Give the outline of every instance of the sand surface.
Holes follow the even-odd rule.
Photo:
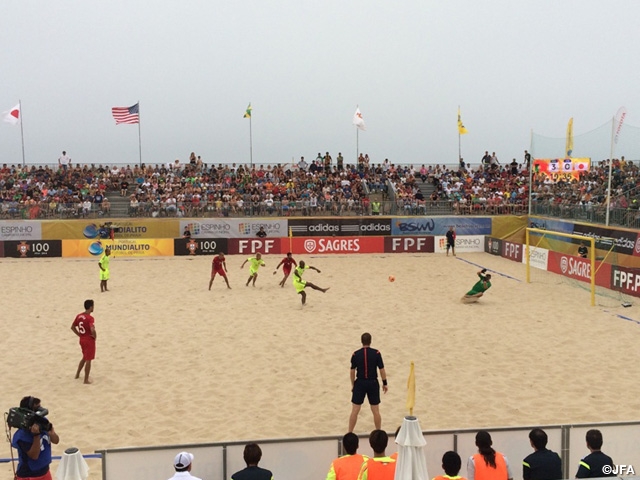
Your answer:
[[[279,289],[280,274],[271,275],[281,256],[267,256],[255,289],[244,287],[249,269],[239,270],[245,256],[227,257],[232,291],[217,277],[212,291],[207,291],[211,258],[112,259],[109,293],[100,294],[97,259],[0,260],[3,383],[0,398],[4,412],[26,394],[40,397],[61,438],[54,455],[73,445],[86,454],[102,448],[344,434],[350,410],[349,360],[365,330],[373,335],[373,346],[382,351],[390,384],[381,406],[384,428],[393,432],[405,414],[406,384],[410,362],[415,361],[417,396],[415,411],[424,429],[629,420],[640,418],[640,325],[620,318],[617,313],[640,321],[640,306],[623,309],[615,300],[606,306],[590,307],[588,292],[549,273],[536,271],[533,284],[525,284],[525,266],[487,254],[466,254],[455,258],[434,254],[399,254],[310,257],[296,256],[323,271],[305,273],[307,280],[332,288],[325,294],[310,290],[305,309],[290,283]],[[94,298],[98,343],[90,387],[73,378],[81,352],[69,326],[87,298]],[[459,299],[476,281],[477,264],[496,271],[491,289],[477,305],[463,305]],[[356,432],[368,432],[374,427],[369,409],[362,409]],[[100,479],[100,462],[90,461],[92,480]],[[9,464],[0,464],[0,476],[8,479]],[[386,280],[391,273],[397,278],[393,284]],[[10,456],[5,442],[2,458]]]

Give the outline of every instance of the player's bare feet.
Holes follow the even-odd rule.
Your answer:
[[[88,378],[90,379],[85,379],[84,384],[91,384],[93,383],[92,379]]]
[[[324,293],[330,289],[330,287],[326,287],[328,288],[321,289],[322,293]]]
[[[78,374],[73,378],[78,379],[79,379],[79,374]]]

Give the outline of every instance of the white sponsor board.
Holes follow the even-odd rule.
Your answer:
[[[277,238],[279,237],[288,237],[288,222],[284,219],[279,219],[275,220],[269,219],[217,218],[207,218],[203,219],[180,220],[180,232],[183,233],[186,227],[190,231],[193,238],[213,238],[217,237],[230,238],[244,238],[255,237],[261,226],[269,237]]]
[[[456,253],[473,252],[484,252],[484,235],[457,235],[455,242],[455,247]],[[446,236],[435,236],[434,249],[435,253],[442,253],[446,252],[446,247],[447,243]]]
[[[42,240],[42,236],[41,221],[18,221],[4,220],[0,222],[0,241],[11,240]]]
[[[549,251],[544,248],[538,248],[530,247],[529,253],[530,259],[530,266],[543,270],[548,270],[548,256]],[[526,252],[524,253],[522,262],[526,264]]]

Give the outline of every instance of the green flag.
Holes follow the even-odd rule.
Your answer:
[[[250,103],[247,108],[245,114],[244,113],[243,118],[251,118],[252,108]]]

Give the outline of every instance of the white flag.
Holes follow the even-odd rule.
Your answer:
[[[357,108],[353,118],[353,124],[359,129],[365,131],[366,129],[365,123],[363,119],[362,115],[359,109],[360,108]]]
[[[16,125],[20,123],[20,103],[13,108],[11,110],[3,112],[3,119],[4,121],[13,125]]]
[[[619,138],[620,132],[624,122],[627,112],[624,106],[617,111],[615,118],[615,130],[614,143],[617,144]]]

